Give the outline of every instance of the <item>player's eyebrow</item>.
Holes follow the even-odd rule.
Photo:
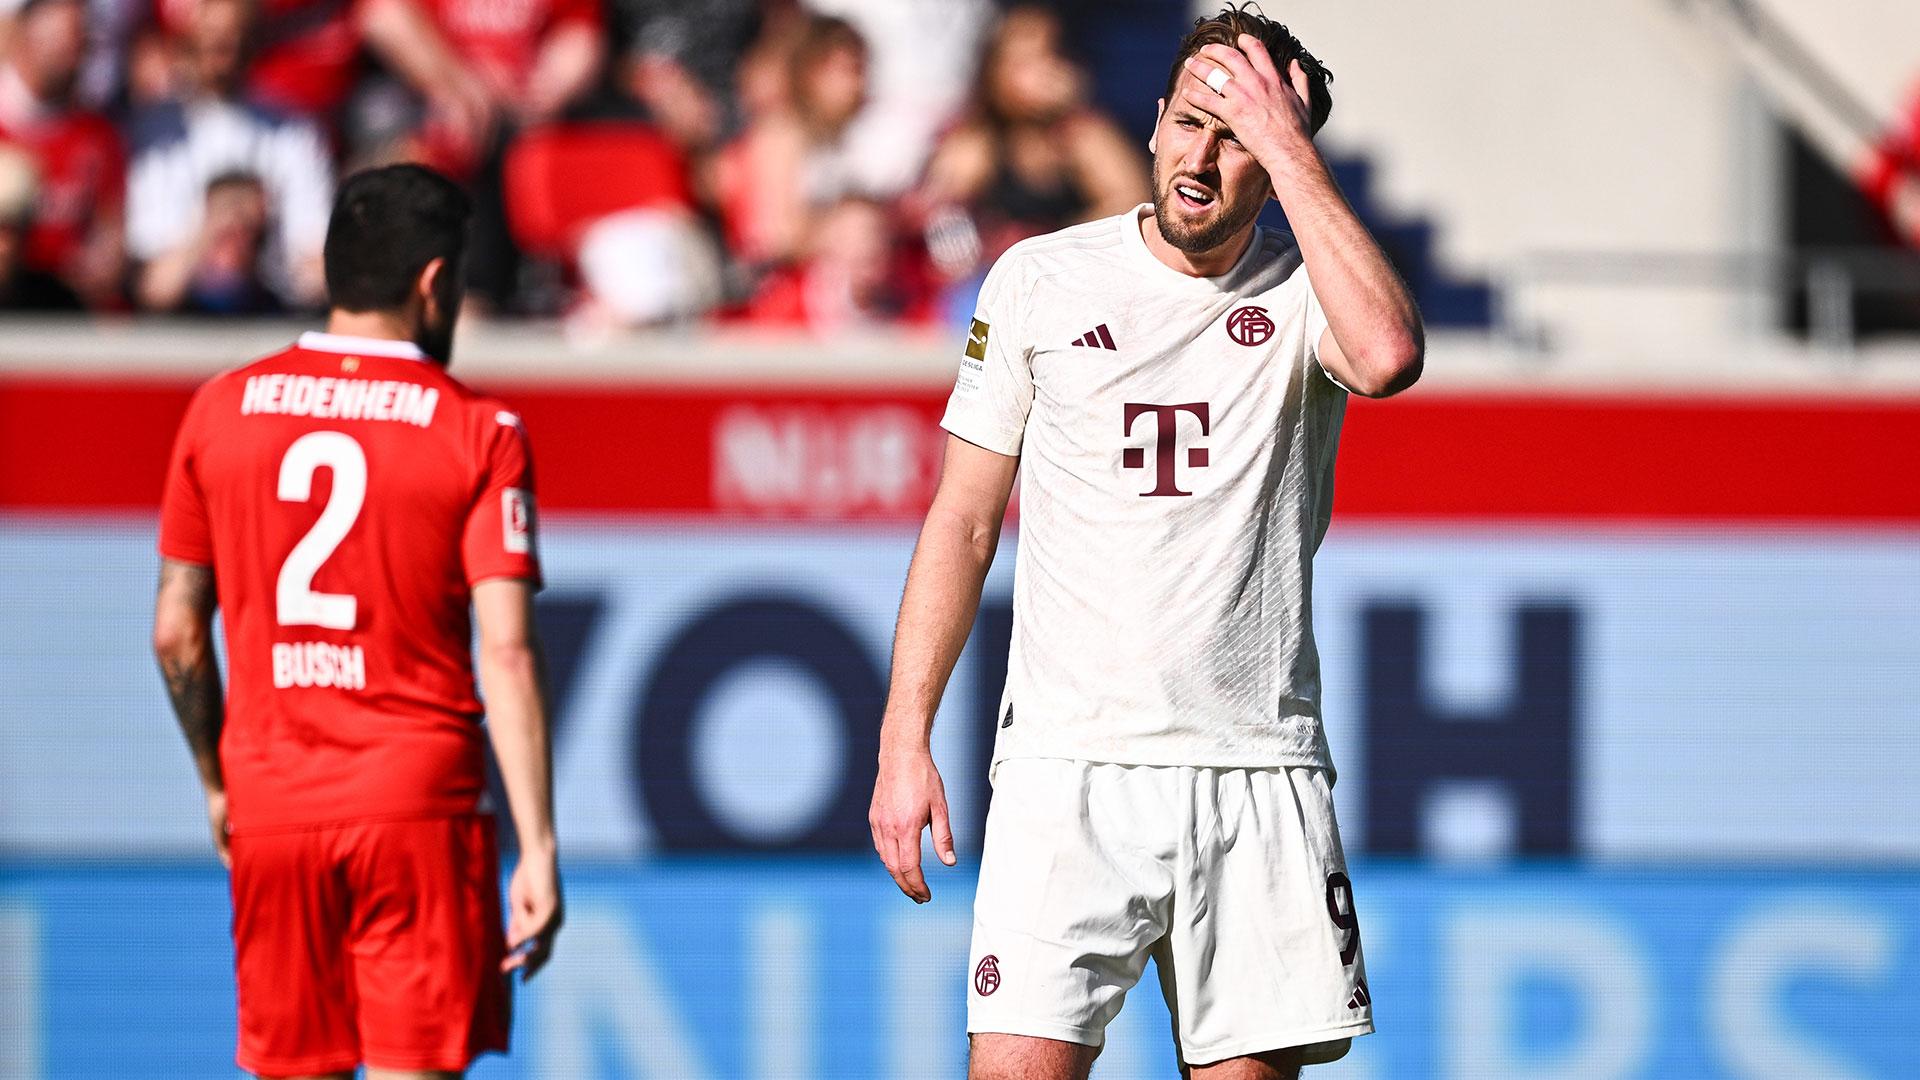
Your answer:
[[[1222,139],[1234,139],[1233,131],[1217,119],[1201,113],[1194,109],[1182,107],[1175,110],[1174,117],[1177,122],[1190,120],[1195,121],[1206,127],[1214,129]]]

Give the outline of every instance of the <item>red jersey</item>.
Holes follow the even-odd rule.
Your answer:
[[[34,221],[26,239],[25,261],[31,268],[64,275],[82,253],[95,220],[105,214],[120,214],[124,203],[126,162],[119,134],[109,121],[95,113],[77,109],[59,111],[12,127],[0,119],[0,143],[18,143],[33,156],[40,171],[40,192],[35,209]]]
[[[231,667],[221,751],[234,831],[472,812],[484,787],[483,746],[471,656],[471,587],[489,578],[537,579],[530,450],[516,414],[461,384],[407,343],[307,333],[295,347],[216,377],[195,393],[177,437],[163,501],[159,550],[166,558],[213,567]]]
[[[541,46],[549,32],[568,24],[582,24],[598,30],[602,20],[601,0],[426,0],[432,17],[455,51],[497,89],[510,94],[522,93]]]
[[[357,75],[362,40],[358,25],[358,0],[261,0],[248,79],[249,98],[261,104],[328,123],[350,95]],[[155,0],[156,19],[169,36],[182,37],[189,31],[194,0]]]

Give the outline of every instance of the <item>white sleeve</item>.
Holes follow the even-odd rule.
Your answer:
[[[1012,250],[1001,257],[987,275],[971,321],[955,386],[941,424],[951,434],[988,450],[1008,456],[1019,456],[1033,393],[1030,351],[1025,344],[1022,323],[1027,290],[1021,282],[1017,257]]]

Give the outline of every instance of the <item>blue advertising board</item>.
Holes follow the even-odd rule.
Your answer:
[[[1444,870],[1375,859],[1353,868],[1379,1033],[1360,1040],[1347,1060],[1314,1072],[1320,1078],[1586,1078],[1718,1080],[1913,1077],[1920,1059],[1920,875],[1719,870],[1626,871],[1543,863],[1487,870]],[[474,1074],[482,1078],[952,1078],[962,1077],[971,872],[935,871],[935,903],[919,908],[902,899],[870,859],[738,856],[571,868],[568,924],[550,969],[518,993],[513,1057],[488,1059]],[[59,1078],[232,1076],[233,1002],[225,877],[215,865],[12,861],[0,869],[0,1075]],[[1094,1076],[1107,1080],[1172,1075],[1165,1010],[1150,972],[1116,1023]]]

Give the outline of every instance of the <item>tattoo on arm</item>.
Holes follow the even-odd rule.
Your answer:
[[[191,751],[203,782],[212,790],[225,788],[219,757],[219,743],[224,721],[224,699],[221,677],[212,646],[212,617],[215,604],[214,578],[210,568],[163,559],[157,601],[163,622],[170,619],[194,628],[195,632],[180,636],[174,645],[156,650],[173,710]]]

